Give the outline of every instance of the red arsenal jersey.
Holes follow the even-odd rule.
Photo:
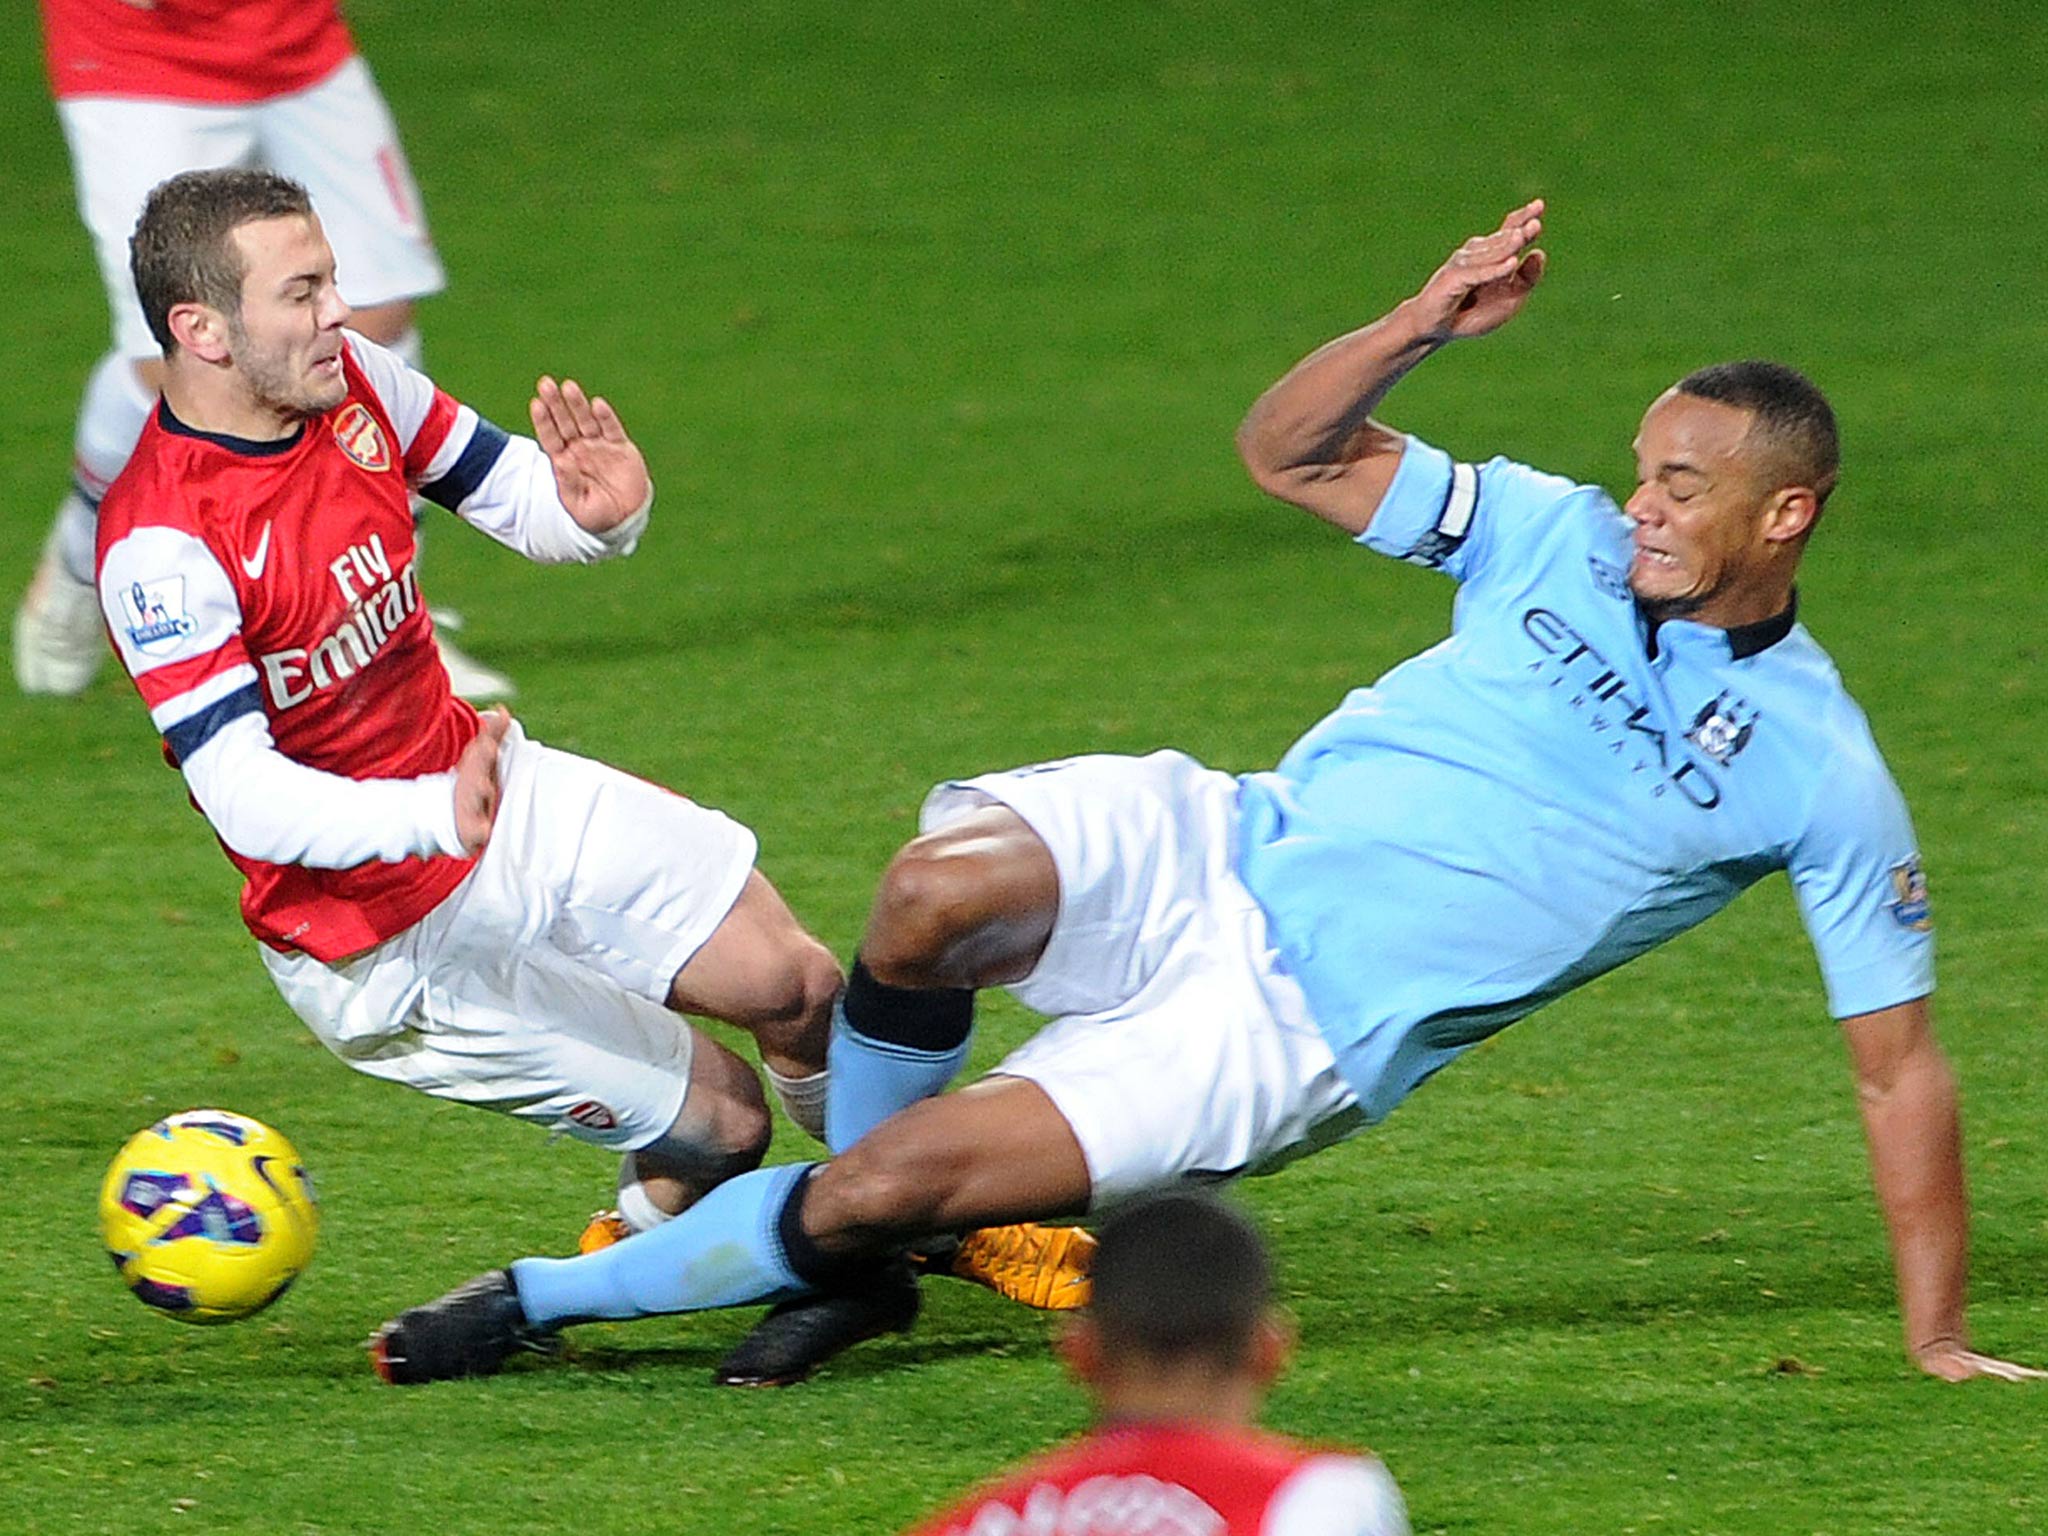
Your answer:
[[[190,757],[232,722],[259,711],[277,751],[298,764],[352,780],[411,780],[452,769],[478,727],[477,714],[450,692],[416,580],[412,485],[453,506],[494,462],[506,436],[382,350],[351,334],[343,353],[347,398],[286,440],[258,443],[196,432],[160,405],[100,510],[98,537],[101,599],[117,652],[134,679],[174,765]],[[463,879],[472,861],[437,855],[327,869],[246,857],[228,850],[246,878],[241,910],[252,932],[268,943],[334,961],[386,939],[423,917]],[[311,800],[293,816],[322,814]]]
[[[1314,1450],[1277,1436],[1187,1423],[1128,1423],[1099,1430],[1008,1475],[913,1529],[912,1536],[1012,1536],[1040,1532],[1077,1536],[1405,1536],[1408,1526],[1398,1491],[1380,1463],[1367,1457]]]
[[[54,97],[113,96],[207,103],[247,103],[302,90],[321,81],[354,53],[353,42],[333,0],[135,0],[42,0],[47,68]]]

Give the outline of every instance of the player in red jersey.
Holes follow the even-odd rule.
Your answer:
[[[1067,1364],[1095,1399],[1097,1424],[1089,1433],[986,1486],[915,1527],[913,1536],[997,1536],[1001,1533],[1083,1531],[1093,1536],[1403,1536],[1409,1528],[1400,1494],[1384,1467],[1372,1457],[1320,1449],[1251,1429],[1265,1392],[1284,1366],[1290,1339],[1270,1309],[1271,1267],[1257,1234],[1243,1217],[1208,1194],[1182,1191],[1147,1198],[1120,1210],[1101,1230],[1091,1306],[1068,1331],[1061,1348]]]
[[[677,1016],[687,1010],[750,1029],[793,1117],[817,1131],[837,966],[753,866],[753,835],[723,815],[600,764],[531,742],[502,710],[483,717],[451,694],[414,572],[413,490],[539,562],[590,561],[631,552],[647,523],[654,492],[643,458],[608,403],[544,378],[530,407],[535,438],[511,437],[346,325],[331,252],[302,187],[267,172],[221,169],[179,175],[152,192],[132,241],[136,285],[164,358],[164,396],[99,513],[97,591],[110,633],[195,801],[246,878],[241,908],[279,990],[328,1048],[362,1072],[510,1114],[625,1153],[622,1208],[635,1226],[650,1225],[764,1154],[770,1121],[757,1076],[739,1058]]]
[[[129,281],[128,240],[147,190],[180,170],[235,164],[266,165],[307,185],[341,259],[343,287],[356,308],[352,328],[418,364],[414,301],[442,289],[444,277],[393,119],[334,4],[286,0],[43,0],[45,60],[72,161],[81,216],[92,234],[114,322],[113,344],[90,375],[75,430],[73,484],[59,508],[36,572],[14,618],[13,665],[18,685],[31,694],[77,694],[89,684],[106,652],[91,587],[95,508],[136,442],[161,383],[162,363]],[[460,691],[471,697],[510,697],[510,682],[443,644],[443,659]]]

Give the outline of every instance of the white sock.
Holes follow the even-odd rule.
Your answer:
[[[112,351],[101,358],[87,381],[74,434],[73,489],[59,505],[51,541],[67,573],[82,583],[94,581],[96,516],[98,503],[127,462],[157,397],[143,386],[130,359]]]
[[[673,1217],[655,1204],[637,1175],[637,1166],[630,1152],[622,1161],[617,1197],[618,1213],[634,1233],[645,1232]]]
[[[80,489],[95,505],[126,463],[146,423],[157,396],[143,385],[130,358],[111,352],[103,356],[90,375],[82,397],[74,435],[74,470]]]
[[[785,1076],[764,1065],[769,1083],[789,1119],[812,1137],[822,1142],[825,1138],[825,1113],[829,1080],[829,1068],[799,1078]]]
[[[58,507],[49,540],[49,548],[65,571],[74,580],[85,585],[93,585],[96,560],[96,507],[75,488],[68,492]]]

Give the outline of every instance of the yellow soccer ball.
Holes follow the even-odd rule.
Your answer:
[[[116,1155],[102,1185],[99,1206],[103,1242],[124,1282],[145,1305],[184,1322],[213,1325],[249,1317],[277,1300],[305,1268],[312,1255],[319,1220],[314,1192],[298,1153],[281,1134],[252,1118],[216,1109],[194,1109],[169,1116],[131,1138]]]

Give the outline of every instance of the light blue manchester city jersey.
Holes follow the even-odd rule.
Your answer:
[[[1631,526],[1607,494],[1499,458],[1474,468],[1411,438],[1393,484],[1360,543],[1446,572],[1460,581],[1451,637],[1348,697],[1292,747],[1275,770],[1242,778],[1240,871],[1369,1118],[1376,1119],[1465,1049],[1548,1001],[1699,923],[1767,873],[1787,869],[1817,954],[1832,1013],[1841,1018],[1913,1000],[1932,991],[1932,947],[1925,890],[1908,815],[1861,714],[1821,649],[1791,616],[1729,632],[1679,620],[1650,630],[1626,586]]]

